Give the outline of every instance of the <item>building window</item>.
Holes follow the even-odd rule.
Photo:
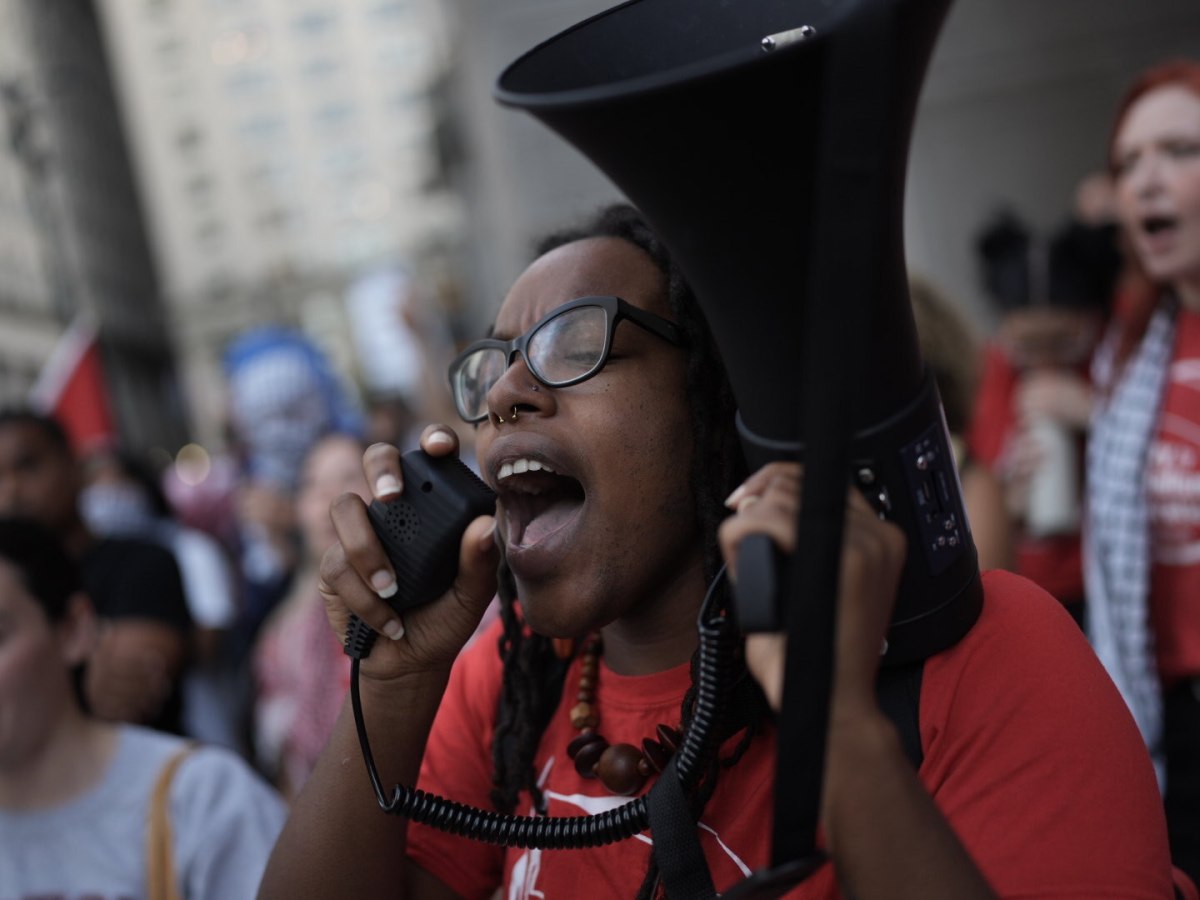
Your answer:
[[[304,64],[301,70],[302,76],[312,79],[328,79],[339,71],[341,67],[337,61],[328,57],[318,57]]]
[[[314,117],[318,125],[322,127],[334,127],[344,125],[355,116],[355,108],[348,102],[338,101],[319,108],[315,113]]]
[[[225,232],[224,226],[217,220],[210,219],[202,222],[196,228],[196,237],[200,242],[210,246],[217,244],[222,238]]]
[[[307,35],[312,36],[323,34],[333,28],[337,21],[336,14],[323,10],[312,10],[294,19],[292,24],[294,29]]]
[[[197,173],[188,178],[185,184],[185,190],[190,195],[193,200],[199,201],[207,199],[213,189],[213,179],[208,175],[204,173]]]
[[[240,71],[228,78],[228,85],[235,93],[246,94],[259,92],[271,84],[271,77],[269,73],[260,69],[254,68]]]
[[[239,127],[240,132],[243,136],[255,140],[269,140],[277,138],[285,132],[285,123],[282,118],[272,115],[263,115],[243,121]]]
[[[366,165],[366,152],[360,147],[336,147],[323,154],[319,164],[322,171],[328,175],[343,176],[357,171]]]
[[[293,213],[288,210],[276,207],[265,210],[256,217],[256,224],[259,231],[265,233],[277,233],[285,230],[290,222],[294,217]]]
[[[179,149],[186,153],[192,153],[198,150],[203,141],[203,135],[197,126],[184,126],[176,133],[176,143]]]
[[[409,3],[398,0],[385,0],[374,4],[368,9],[368,14],[374,21],[393,22],[404,18],[407,14],[409,9]]]

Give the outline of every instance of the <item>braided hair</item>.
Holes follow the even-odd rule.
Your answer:
[[[537,257],[563,245],[590,238],[611,237],[628,241],[646,253],[666,277],[669,309],[676,324],[684,331],[687,351],[686,392],[693,434],[690,485],[704,546],[703,557],[706,579],[716,579],[722,563],[716,530],[726,512],[722,499],[746,478],[747,469],[734,426],[735,402],[720,356],[694,294],[659,239],[636,210],[626,204],[606,206],[582,227],[551,233],[535,245]],[[515,607],[516,587],[506,563],[501,561],[498,578],[502,628],[499,644],[504,673],[493,746],[493,802],[499,811],[512,812],[521,791],[528,791],[538,811],[545,811],[545,800],[537,784],[534,760],[539,741],[561,699],[563,679],[568,663],[557,658],[548,638],[527,631]],[[720,769],[737,763],[769,710],[758,684],[742,669],[732,687],[724,721],[718,724],[717,746],[740,730],[746,732],[734,751],[723,760],[714,749],[692,801],[697,818],[714,791]],[[697,691],[696,678],[697,658],[692,659],[692,684],[682,702],[681,719],[685,727],[690,720]],[[639,897],[652,897],[657,884],[657,866],[652,856]],[[716,602],[725,610],[729,604],[728,588],[723,584]]]

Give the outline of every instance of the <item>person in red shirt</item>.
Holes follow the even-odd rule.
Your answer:
[[[1165,805],[1175,861],[1194,877],[1200,876],[1200,60],[1182,60],[1159,65],[1138,77],[1119,105],[1109,149],[1118,211],[1137,277],[1097,355],[1094,372],[1101,403],[1094,418],[1088,461],[1088,510],[1085,551],[1089,637],[1132,710],[1165,780]]]
[[[1009,213],[991,224],[979,238],[979,253],[987,292],[1001,316],[996,334],[987,346],[967,440],[971,455],[998,473],[1017,533],[1013,568],[1057,597],[1081,624],[1084,616],[1081,526],[1085,440],[1093,395],[1087,368],[1106,321],[1121,262],[1113,223],[1072,221],[1042,242]]]
[[[466,348],[451,372],[459,412],[476,427],[480,472],[498,494],[497,514],[472,521],[462,539],[457,580],[445,596],[399,615],[384,601],[399,588],[360,499],[346,494],[331,509],[339,540],[321,563],[320,585],[335,631],[344,634],[351,611],[381,635],[358,673],[363,716],[381,777],[501,812],[561,815],[610,809],[655,783],[639,776],[642,762],[659,764],[689,716],[698,609],[723,562],[717,527],[735,508],[737,527],[771,533],[785,549],[795,542],[771,529],[795,509],[795,468],[766,468],[746,480],[728,386],[698,304],[659,242],[634,210],[615,206],[582,228],[554,236],[510,289],[490,337]],[[788,895],[803,898],[1169,897],[1171,880],[1162,810],[1148,756],[1125,708],[1077,629],[1055,600],[1017,576],[997,571],[985,577],[983,613],[966,639],[925,662],[919,710],[923,760],[916,770],[875,698],[875,677],[907,548],[903,532],[851,493],[847,522],[821,833],[832,860]],[[367,781],[351,709],[344,707],[329,744],[300,794],[264,878],[259,896],[546,897],[659,896],[653,834],[582,850],[506,850],[382,815]],[[756,680],[738,676],[694,802],[701,846],[717,890],[723,892],[769,861],[775,729]],[[363,459],[376,498],[393,498],[403,490],[397,448],[374,444]],[[503,613],[492,631],[459,654],[498,587]],[[421,446],[436,456],[457,451],[455,433],[441,425],[426,428]],[[623,767],[623,744],[639,756],[636,768]],[[739,536],[726,530],[728,556]]]

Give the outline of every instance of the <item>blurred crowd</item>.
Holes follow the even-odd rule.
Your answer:
[[[981,565],[1020,572],[1058,598],[1088,635],[1133,710],[1160,771],[1177,863],[1200,876],[1200,606],[1200,393],[1200,63],[1178,63],[1146,74],[1119,111],[1109,171],[1083,174],[1072,206],[1052,229],[1039,229],[1010,207],[981,222],[973,244],[979,279],[993,308],[988,331],[930,281],[915,274],[910,288],[924,355],[937,376]],[[344,704],[350,666],[327,622],[317,579],[319,558],[336,539],[327,510],[346,491],[371,500],[361,463],[364,448],[379,440],[410,449],[424,423],[447,419],[442,392],[430,390],[428,405],[398,395],[364,404],[307,335],[275,326],[245,333],[230,344],[225,360],[230,448],[205,481],[192,485],[128,447],[75,447],[59,422],[26,408],[0,412],[0,519],[36,522],[61,544],[90,601],[95,631],[67,660],[82,712],[101,721],[130,723],[225,748],[288,801],[306,780]],[[0,588],[9,564],[19,552],[0,545]],[[0,704],[10,689],[0,681]]]

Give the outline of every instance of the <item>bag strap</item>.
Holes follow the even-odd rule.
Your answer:
[[[658,782],[646,797],[655,857],[660,869],[660,881],[669,900],[698,900],[717,896],[699,841],[696,824],[678,779],[674,762],[663,771]],[[924,659],[909,663],[882,668],[876,682],[877,699],[882,710],[897,729],[906,756],[915,770],[919,768],[923,760],[923,748],[921,744],[919,709]]]
[[[699,841],[697,823],[678,777],[677,758],[673,758],[661,774],[658,781],[647,796],[647,809],[653,844],[653,854],[659,868],[659,880],[669,900],[714,900],[718,896]]]
[[[151,795],[147,836],[147,900],[181,900],[173,857],[173,841],[169,808],[169,795],[170,787],[177,770],[186,757],[198,747],[197,743],[189,742],[170,757],[159,772]]]

